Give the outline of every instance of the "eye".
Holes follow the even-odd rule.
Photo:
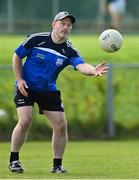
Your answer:
[[[72,27],[71,23],[65,22],[66,21],[61,21],[61,24],[64,26],[68,26],[66,27],[71,28]]]
[[[66,24],[68,25],[66,26],[71,27],[71,24],[69,23]]]
[[[66,24],[62,21],[61,24],[64,25]]]

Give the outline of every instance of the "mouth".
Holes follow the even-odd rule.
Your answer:
[[[68,34],[68,32],[67,31],[63,31],[60,33],[64,36],[67,36]]]
[[[68,31],[62,31],[62,33],[67,34],[68,34]]]

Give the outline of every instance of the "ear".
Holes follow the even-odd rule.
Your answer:
[[[52,28],[54,28],[56,22],[54,20],[51,25],[52,25]]]

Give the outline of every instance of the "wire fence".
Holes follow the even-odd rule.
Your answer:
[[[107,87],[107,112],[108,118],[107,116],[108,122],[108,133],[110,138],[115,137],[116,133],[115,126],[115,122],[122,122],[122,125],[126,127],[132,127],[137,125],[135,124],[139,124],[139,115],[138,111],[139,103],[139,90],[138,92],[139,86],[139,64],[110,64],[109,66],[110,68],[108,72]]]
[[[129,128],[139,127],[139,112],[138,114],[139,106],[139,90],[138,92],[139,86],[139,64],[109,64],[110,69],[109,69],[106,80],[106,86],[107,84],[106,93],[106,107],[104,107],[107,115],[107,133],[109,138],[113,138],[115,137],[117,132],[116,131],[115,124],[119,124],[123,127]],[[10,78],[8,92],[11,88],[12,89],[14,78],[12,71],[11,65],[0,65],[0,77],[1,87],[5,86],[3,85],[8,81],[6,80]],[[4,95],[1,96],[1,106],[7,99],[7,98],[11,99],[11,93],[9,93],[3,92],[2,88],[0,92],[8,94],[6,96]],[[1,112],[2,114],[2,110],[0,107]]]

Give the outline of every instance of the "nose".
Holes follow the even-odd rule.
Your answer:
[[[66,25],[65,24],[64,29],[68,30],[70,28],[68,27],[70,26]]]

